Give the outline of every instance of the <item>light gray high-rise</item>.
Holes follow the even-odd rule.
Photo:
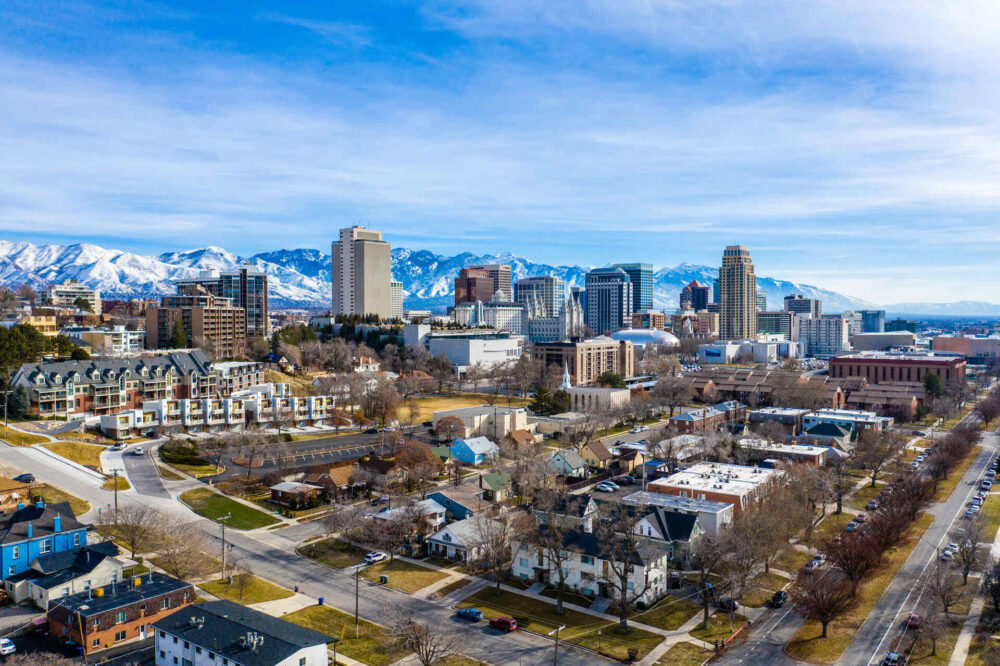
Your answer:
[[[521,279],[514,284],[514,301],[520,304],[529,305],[534,298],[541,304],[544,317],[557,317],[565,298],[565,284],[560,278],[553,276],[538,276]]]
[[[632,284],[627,273],[619,268],[600,268],[589,272],[586,277],[586,309],[585,316],[587,326],[598,335],[630,327],[633,298]]]
[[[382,239],[382,233],[358,226],[340,230],[339,241],[332,243],[332,314],[376,314],[385,319],[393,317],[391,281],[391,262],[390,245]]]
[[[822,314],[822,301],[819,299],[808,298],[801,294],[793,294],[784,296],[784,307],[785,311],[799,314],[808,315],[814,318],[819,318]]]

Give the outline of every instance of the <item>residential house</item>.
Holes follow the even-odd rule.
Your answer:
[[[508,498],[510,491],[510,479],[509,475],[500,473],[485,473],[478,476],[479,487],[483,490],[483,498],[492,502],[503,502]]]
[[[640,535],[664,543],[668,548],[668,556],[671,561],[688,554],[692,542],[704,532],[698,524],[698,516],[693,513],[675,510],[661,506],[652,505],[647,507],[641,520],[636,524],[635,532]]]
[[[158,573],[150,572],[138,577],[116,582],[52,601],[48,611],[49,632],[54,636],[73,641],[83,647],[85,656],[113,646],[146,638],[154,631],[150,625],[195,602],[196,594],[192,584]]]
[[[432,421],[433,427],[436,431],[439,423],[444,419],[456,419],[462,422],[464,429],[463,437],[486,437],[499,442],[510,433],[519,430],[528,431],[535,426],[528,424],[528,410],[523,407],[514,407],[481,405],[433,412]]]
[[[359,478],[367,478],[373,485],[386,485],[403,480],[405,476],[405,469],[392,460],[387,460],[375,457],[361,460],[355,463],[356,473]]]
[[[580,454],[587,466],[596,469],[607,469],[613,462],[614,456],[608,448],[600,441],[590,441],[580,450]]]
[[[431,451],[440,459],[443,464],[447,467],[453,464],[455,458],[451,451],[451,447],[444,445],[439,446],[432,446]]]
[[[155,666],[175,666],[179,664],[194,666],[325,666],[329,663],[328,644],[334,642],[335,638],[230,601],[211,601],[187,607],[154,622],[155,640],[154,646]]]
[[[456,486],[443,486],[427,495],[427,499],[433,499],[445,508],[448,519],[459,521],[469,518],[492,504],[489,500],[484,497],[485,493],[483,489],[479,487],[478,483],[469,482]]]
[[[344,460],[312,468],[306,474],[302,482],[312,485],[320,486],[334,492],[343,492],[356,485],[353,481],[355,470],[354,460]]]
[[[566,584],[568,588],[584,595],[616,599],[619,595],[618,584],[612,565],[616,563],[607,559],[607,549],[593,532],[570,530],[563,537],[563,549],[573,554],[572,561],[564,563]],[[630,590],[647,588],[636,599],[636,603],[648,607],[665,594],[668,588],[669,550],[663,543],[648,539],[643,541],[632,563],[628,579],[628,586]],[[518,540],[513,543],[512,575],[522,580],[552,584],[558,582],[558,577],[545,549],[539,548],[529,540]],[[544,531],[547,526],[541,525],[539,529]]]
[[[484,541],[479,524],[480,518],[467,518],[444,526],[425,540],[425,546],[429,555],[445,559],[466,561],[477,557]]]
[[[733,503],[663,494],[653,492],[639,491],[623,498],[623,503],[641,506],[652,506],[663,507],[671,511],[689,513],[696,516],[699,528],[704,533],[715,534],[724,526],[731,523],[735,513]]]
[[[842,425],[827,422],[814,425],[806,430],[794,440],[798,443],[810,445],[833,447],[841,451],[848,452],[852,451],[854,447],[854,431]]]
[[[538,438],[535,434],[528,430],[524,429],[511,430],[504,438],[508,443],[521,447],[530,445],[536,442]]]
[[[372,515],[372,518],[377,521],[382,521],[391,520],[402,514],[406,511],[412,508],[419,512],[425,521],[426,528],[433,532],[438,530],[446,524],[447,509],[434,499],[430,498],[418,501],[409,506],[397,507],[388,509]]]
[[[461,462],[468,465],[478,465],[496,457],[499,453],[499,447],[494,443],[485,437],[475,437],[463,439],[455,439],[450,447],[452,455]]]
[[[322,486],[296,482],[282,482],[270,487],[271,501],[275,503],[295,508],[304,508],[314,506],[320,503],[327,490]]]
[[[564,517],[570,522],[574,523],[577,529],[589,532],[593,530],[593,522],[599,511],[597,504],[589,493],[577,494],[560,493],[555,495],[553,505],[550,510],[543,510],[532,504],[531,509],[538,523],[544,523],[550,520],[549,514]]]
[[[683,434],[700,433],[718,430],[727,421],[725,413],[717,410],[713,407],[707,407],[688,411],[670,418],[669,423],[677,432]]]
[[[0,533],[0,569],[4,580],[28,570],[39,556],[74,550],[86,545],[89,526],[78,522],[68,502],[58,503],[46,506],[42,500],[30,505],[19,505],[17,511],[8,518]]]
[[[746,420],[747,410],[746,405],[734,400],[729,400],[713,405],[713,409],[723,414],[724,423],[741,423]]]
[[[110,541],[104,541],[77,549],[40,556],[32,563],[31,568],[5,580],[4,589],[8,597],[19,603],[29,599],[42,610],[47,610],[51,601],[126,579],[125,571],[136,565],[134,561],[121,556],[117,545]]]
[[[587,464],[582,456],[574,450],[568,449],[562,449],[552,453],[550,459],[555,473],[569,477],[585,477],[587,472]]]

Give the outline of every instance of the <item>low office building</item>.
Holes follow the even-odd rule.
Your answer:
[[[410,347],[422,346],[433,356],[444,355],[451,361],[458,375],[463,377],[470,366],[480,364],[488,368],[509,362],[516,362],[523,352],[525,341],[524,336],[501,331],[470,329],[472,330],[432,330],[430,326],[425,324],[406,324],[404,328],[404,343]]]
[[[829,362],[829,374],[831,378],[864,377],[869,384],[890,383],[920,384],[929,373],[937,374],[945,386],[962,386],[966,381],[966,359],[960,355],[937,353],[907,353],[863,352],[831,358]]]
[[[50,634],[76,642],[83,647],[85,656],[113,646],[147,638],[153,631],[152,624],[194,603],[196,594],[192,584],[158,573],[148,573],[52,601],[47,614]]]
[[[434,412],[432,418],[432,426],[436,430],[440,421],[450,417],[456,418],[464,424],[465,431],[460,436],[464,438],[483,436],[498,442],[513,431],[522,430],[532,431],[535,427],[528,423],[528,410],[522,407],[516,408],[511,407],[482,405]]]
[[[91,349],[94,354],[105,355],[131,355],[140,354],[145,348],[145,330],[130,330],[123,326],[115,326],[110,329],[101,329],[77,327],[69,327],[63,330],[64,334],[81,340]]]
[[[852,433],[854,439],[863,432],[868,430],[883,431],[889,429],[895,420],[891,417],[883,417],[869,411],[832,409],[824,409],[811,412],[803,417],[803,427],[805,431],[809,431],[815,426],[822,424],[831,424],[840,426]]]
[[[737,362],[772,363],[782,358],[796,358],[800,355],[799,342],[784,340],[729,340],[727,341],[718,341],[708,344],[700,345],[698,351],[698,359],[700,364],[725,364]]]
[[[752,426],[763,423],[777,423],[782,427],[784,434],[792,436],[799,434],[802,430],[803,417],[811,411],[807,409],[780,407],[766,407],[751,411],[748,416],[748,422]]]
[[[662,330],[666,328],[667,316],[664,312],[646,311],[632,312],[631,328],[636,329],[649,329]]]
[[[1000,357],[1000,336],[994,335],[986,336],[979,335],[975,336],[937,336],[932,339],[932,349],[937,352],[960,354],[975,363],[980,363]]]
[[[328,666],[327,645],[338,639],[230,601],[213,601],[186,607],[154,622],[155,639],[154,650],[156,666],[174,666],[181,664],[194,666]]]
[[[768,493],[782,473],[778,470],[729,464],[702,462],[668,476],[651,482],[647,486],[647,490],[651,492],[733,504],[737,516],[753,501],[761,499]]]
[[[691,410],[674,416],[669,419],[670,426],[675,429],[678,433],[685,434],[713,431],[722,427],[727,421],[725,413],[710,407]]]
[[[640,491],[623,497],[623,503],[641,506],[653,506],[660,507],[673,511],[687,513],[697,516],[697,520],[700,530],[705,533],[716,534],[719,529],[732,522],[735,512],[733,503],[650,492]]]
[[[551,365],[568,370],[572,386],[586,386],[596,384],[600,375],[605,372],[615,373],[624,378],[634,377],[635,354],[632,342],[625,340],[617,341],[605,336],[600,336],[589,340],[579,341],[562,341],[538,343],[533,347],[532,354],[546,366]]]
[[[739,440],[740,447],[747,453],[753,454],[761,460],[770,459],[784,460],[789,462],[807,464],[816,467],[821,467],[826,464],[830,451],[827,447],[796,444],[785,444],[758,439],[746,438]]]
[[[886,332],[855,333],[850,336],[851,349],[856,352],[869,351],[887,351],[892,349],[911,348],[916,347],[916,334],[908,331]]]

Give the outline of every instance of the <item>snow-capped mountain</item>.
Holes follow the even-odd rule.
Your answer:
[[[209,247],[149,257],[88,244],[61,245],[36,245],[25,242],[0,241],[0,282],[7,284],[30,284],[37,287],[67,279],[75,279],[102,292],[105,298],[151,296],[174,292],[174,280],[195,277],[202,270],[235,268],[245,264],[270,275],[271,300],[276,305],[324,306],[329,302],[331,255],[309,248],[265,252],[245,258],[217,247]],[[393,275],[403,283],[407,308],[442,308],[453,302],[453,281],[463,267],[478,264],[505,263],[511,265],[514,279],[540,275],[556,275],[570,286],[584,286],[586,274],[592,266],[555,266],[538,263],[511,254],[479,255],[464,253],[453,256],[438,255],[430,251],[398,248],[392,250]],[[871,307],[871,303],[820,288],[766,277],[757,277],[758,286],[767,292],[769,308],[780,309],[784,295],[798,293],[823,299],[824,311],[835,312],[845,309]],[[675,308],[680,289],[694,278],[709,286],[718,273],[716,268],[686,264],[658,269],[654,275],[654,305],[659,309]]]

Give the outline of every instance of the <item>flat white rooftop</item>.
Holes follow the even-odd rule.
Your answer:
[[[741,497],[749,495],[759,487],[771,481],[782,474],[779,470],[721,463],[702,462],[652,482],[648,485],[690,491],[704,491],[721,493]]]
[[[714,513],[725,511],[731,504],[717,501],[686,498],[658,493],[651,493],[644,491],[640,491],[623,497],[622,501],[630,504],[659,506],[670,509]]]

